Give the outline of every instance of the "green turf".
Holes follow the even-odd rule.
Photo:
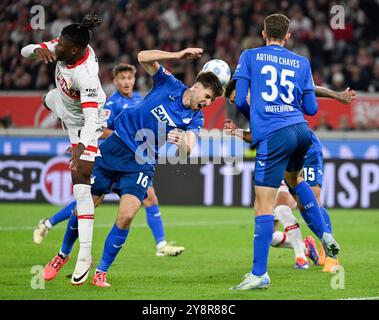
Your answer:
[[[331,299],[379,297],[379,252],[378,248],[379,212],[372,210],[330,210],[336,236],[342,248],[340,257],[345,273],[345,289],[332,289],[331,282],[335,274],[323,273],[320,267],[313,266],[307,271],[294,270],[293,250],[273,248],[270,249],[269,270],[272,283],[268,290],[241,292],[227,290],[232,286],[240,282],[242,276],[251,269],[253,220],[251,209],[242,208],[172,207],[161,207],[166,229],[167,240],[173,240],[187,248],[184,254],[178,257],[156,257],[153,238],[146,224],[144,209],[138,214],[125,246],[110,269],[108,278],[113,287],[104,289],[94,287],[88,283],[78,287],[71,287],[70,280],[66,276],[72,272],[76,260],[77,244],[73,253],[74,258],[62,270],[56,279],[45,284],[45,289],[31,289],[32,276],[31,269],[34,265],[44,265],[55,255],[60,246],[66,223],[62,223],[54,229],[40,246],[32,244],[32,230],[40,218],[50,215],[57,208],[50,205],[22,204],[0,204],[0,299],[208,299]],[[99,262],[106,236],[114,220],[117,207],[105,204],[97,210],[94,235],[93,254],[95,265]],[[300,218],[304,236],[310,233]]]

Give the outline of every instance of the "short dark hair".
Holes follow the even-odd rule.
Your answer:
[[[277,14],[272,14],[266,17],[264,21],[264,29],[266,33],[267,38],[270,39],[276,39],[280,40],[284,39],[289,30],[290,20],[289,18],[282,14],[276,13]]]
[[[236,85],[236,80],[231,80],[226,84],[225,91],[225,98],[229,99],[233,91],[234,89],[235,91]]]
[[[197,76],[195,80],[195,84],[197,82],[201,83],[204,87],[205,88],[210,88],[213,92],[216,98],[217,97],[222,96],[224,92],[224,88],[221,82],[217,76],[212,72],[208,72],[202,71]]]
[[[124,72],[131,72],[134,76],[136,73],[136,67],[132,65],[124,63],[119,63],[121,64],[117,64],[113,69],[112,73],[115,78],[119,73]]]
[[[71,24],[63,28],[61,32],[61,36],[62,36],[70,41],[75,45],[81,48],[86,48],[90,40],[90,31],[94,30],[102,24],[103,20],[99,17],[97,15],[93,15],[87,14],[84,18],[80,24],[78,23]]]

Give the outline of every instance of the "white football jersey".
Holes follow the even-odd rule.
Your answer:
[[[98,75],[99,69],[98,60],[93,49],[87,45],[85,56],[73,65],[69,65],[62,61],[57,61],[55,72],[55,82],[64,108],[62,118],[67,127],[74,127],[76,128],[84,126],[84,118],[82,108],[97,108],[99,116],[99,123],[106,122],[105,115],[103,107],[106,100],[106,96],[102,88]],[[51,41],[38,44],[43,48],[47,48],[54,53],[58,41],[58,38]]]

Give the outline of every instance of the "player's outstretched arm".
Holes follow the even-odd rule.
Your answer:
[[[195,59],[200,58],[203,52],[203,48],[188,48],[178,52],[171,52],[159,50],[146,50],[138,52],[138,60],[141,65],[146,71],[149,75],[153,76],[159,69],[160,66],[158,62],[162,60],[185,59]]]
[[[356,99],[357,95],[356,92],[348,87],[343,91],[341,92],[334,91],[330,89],[323,87],[319,86],[315,86],[315,90],[316,96],[321,97],[325,97],[335,99],[341,102],[342,103],[347,104]]]
[[[39,44],[31,44],[26,46],[21,49],[21,55],[26,58],[33,59],[38,59],[43,62],[47,63],[56,61],[55,48],[55,46],[58,41],[59,40],[55,39],[48,42],[44,42]]]
[[[246,131],[239,128],[236,125],[231,119],[225,119],[223,129],[227,135],[233,135],[239,137],[245,141],[249,143],[253,142],[252,141],[252,135],[250,131]]]

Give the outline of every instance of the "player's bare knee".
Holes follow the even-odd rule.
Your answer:
[[[126,212],[119,211],[119,213],[116,219],[116,224],[118,228],[123,229],[129,228],[133,220],[134,216],[134,215],[131,214]]]

